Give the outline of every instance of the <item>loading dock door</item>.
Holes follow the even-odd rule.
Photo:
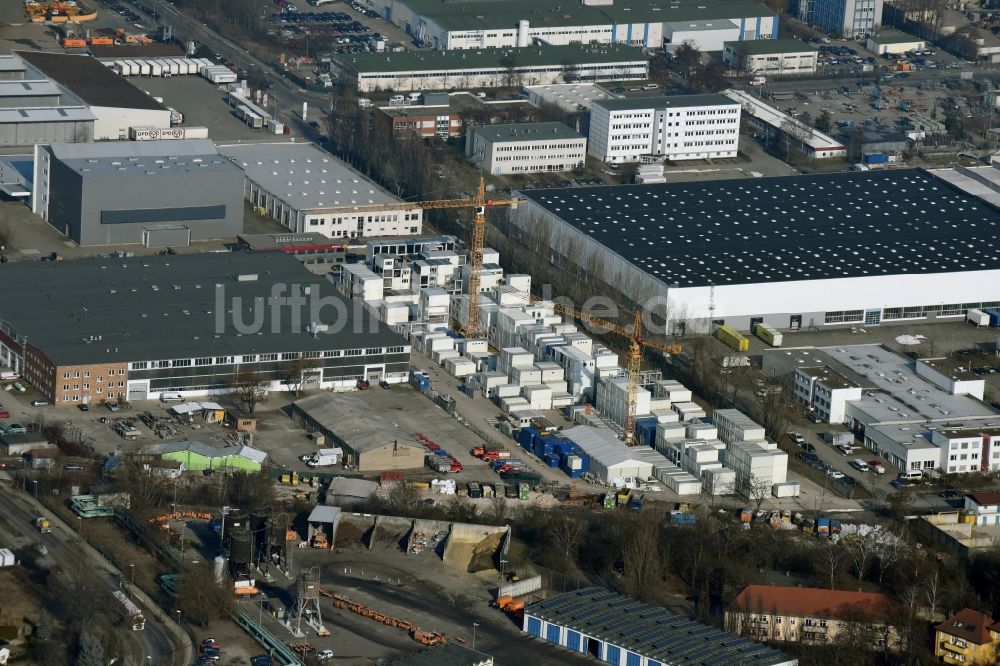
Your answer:
[[[133,383],[129,383],[127,391],[127,400],[130,402],[141,400],[146,400],[148,397],[149,382],[135,382]]]
[[[184,225],[178,225],[176,226],[152,227],[145,227],[142,231],[142,244],[146,247],[152,248],[157,247],[189,247],[191,240],[191,232],[190,228]]]

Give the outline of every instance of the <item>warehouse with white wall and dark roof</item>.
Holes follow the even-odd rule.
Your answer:
[[[994,307],[1000,302],[1000,255],[995,242],[1000,226],[1000,170],[990,167],[972,169],[958,168],[933,171],[910,169],[651,185],[522,191],[524,201],[510,215],[507,231],[513,249],[548,246],[547,256],[536,257],[563,271],[601,279],[625,306],[643,307],[672,322],[667,332],[706,331],[723,323],[744,331],[761,322],[784,330],[961,319],[969,308]],[[590,294],[564,294],[582,303]]]
[[[0,360],[31,383],[50,403],[64,405],[158,398],[167,393],[196,396],[230,391],[235,376],[250,371],[259,375],[268,391],[326,388],[352,389],[360,379],[398,383],[407,380],[410,346],[405,340],[342,298],[327,279],[310,273],[294,256],[282,253],[208,253],[123,258],[102,257],[56,262],[18,262],[6,264],[0,278]],[[301,360],[301,377],[289,376],[288,362]]]

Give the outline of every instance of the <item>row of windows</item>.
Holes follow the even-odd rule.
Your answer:
[[[496,152],[534,151],[535,150],[574,149],[572,148],[585,149],[585,142],[574,142],[565,142],[543,145],[532,142],[512,145],[502,145],[494,147]]]
[[[969,309],[995,308],[1000,306],[1000,301],[954,304],[885,308],[882,315],[882,320],[890,320],[927,317],[930,313],[940,316],[955,316],[962,315]]]
[[[65,402],[79,402],[85,397],[78,394],[73,395],[64,395],[62,399],[64,403]],[[117,398],[121,399],[125,397],[125,393],[126,392],[122,391],[117,392]],[[107,396],[110,400],[110,398],[116,397],[113,392],[109,391]],[[98,393],[102,392],[99,389]]]
[[[63,391],[77,391],[81,390],[81,384],[63,384]],[[91,390],[91,383],[84,383],[82,386],[83,390]],[[107,386],[109,391],[114,388],[114,382],[109,382]],[[102,393],[104,389],[100,386],[96,386],[96,393]],[[119,387],[124,387],[126,382],[118,380],[117,385]]]
[[[575,154],[551,155],[542,156],[520,155],[495,157],[494,162],[520,162],[529,161],[546,163],[552,160],[564,160],[568,159],[582,161],[583,157],[583,153]]]
[[[825,313],[825,323],[828,324],[843,323],[862,322],[864,319],[864,310],[851,310],[849,311],[833,311]]]
[[[238,363],[244,363],[286,361],[301,359],[350,357],[365,355],[397,354],[404,353],[406,347],[398,346],[393,347],[339,350],[275,353],[240,355]],[[206,357],[194,359],[187,359],[156,361],[148,362],[144,361],[129,363],[129,370],[143,370],[153,368],[188,367],[192,366],[223,365],[229,365],[237,362],[234,356]],[[121,370],[119,374],[125,374],[125,370]]]
[[[109,375],[116,375],[114,374],[125,375],[126,373],[125,369],[110,369],[107,374]],[[91,371],[82,371],[82,378],[91,378]],[[72,374],[72,378],[81,378],[81,371],[74,371]],[[71,372],[67,371],[64,371],[63,376],[64,379],[69,379],[71,376]],[[99,381],[103,381],[103,377],[98,375],[97,380]]]
[[[403,80],[413,78],[461,78],[478,76],[497,77],[507,77],[508,73],[507,68],[498,68],[482,70],[457,70],[419,71],[402,71],[394,73],[382,73],[360,74],[359,78],[363,80]],[[640,73],[646,71],[646,63],[622,63],[602,65],[594,64],[589,64],[579,69],[587,72],[604,71],[611,71],[620,72],[623,76],[630,72]],[[565,68],[561,65],[550,65],[537,67],[516,67],[513,71],[514,76],[520,76],[526,74],[561,73]]]

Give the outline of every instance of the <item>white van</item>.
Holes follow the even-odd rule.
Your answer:
[[[165,403],[170,402],[183,402],[184,399],[181,393],[177,392],[165,392],[160,394],[160,400]]]
[[[862,459],[858,458],[851,461],[850,464],[852,467],[860,472],[866,472],[870,471],[868,464]]]
[[[897,479],[903,481],[919,481],[923,479],[923,474],[921,470],[906,470],[908,471],[901,472],[897,475]]]
[[[394,95],[389,98],[389,102],[392,104],[402,104],[405,100],[404,96],[400,95]]]
[[[412,92],[408,94],[408,100],[411,102],[416,102],[420,100],[422,93],[420,92]]]
[[[371,99],[367,98],[358,98],[358,106],[361,108],[373,108],[374,104]]]

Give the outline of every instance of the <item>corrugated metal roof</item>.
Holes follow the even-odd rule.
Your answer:
[[[525,615],[542,619],[671,666],[704,666],[708,664],[751,666],[796,666],[798,660],[770,647],[750,641],[670,612],[663,608],[650,606],[602,588],[591,587],[560,595],[532,604],[525,609]]]

